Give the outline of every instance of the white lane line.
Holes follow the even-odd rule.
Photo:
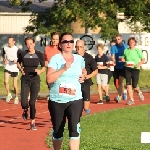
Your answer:
[[[5,110],[0,110],[2,111],[6,111],[10,109],[3,109]]]
[[[22,107],[15,107],[13,108],[0,110],[1,111],[6,111],[11,110],[14,109],[12,110],[16,109],[20,109]],[[37,107],[41,107],[49,104],[43,104],[41,105],[37,105]]]

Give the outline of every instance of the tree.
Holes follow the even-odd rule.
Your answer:
[[[150,12],[150,0],[94,0],[59,0],[55,1],[54,5],[50,8],[46,9],[45,12],[41,13],[33,13],[31,18],[30,21],[31,25],[25,28],[26,33],[27,32],[32,32],[36,35],[41,34],[45,34],[49,35],[52,31],[57,31],[61,32],[68,31],[72,31],[70,27],[70,23],[73,22],[77,21],[77,20],[81,22],[81,26],[83,26],[87,28],[95,29],[97,27],[101,27],[101,31],[100,32],[101,36],[105,39],[108,39],[118,33],[118,23],[124,20],[118,19],[116,17],[117,13],[120,12],[124,13],[126,22],[127,22],[130,27],[135,32],[147,31],[148,33],[150,30],[149,26],[150,20],[149,14]],[[27,8],[32,2],[32,0],[25,2],[21,0],[11,0],[9,1],[13,1],[13,5],[19,4],[18,5],[22,6],[23,10],[27,10]],[[140,26],[136,23],[140,20]],[[38,0],[41,2],[44,0]],[[26,9],[23,8],[25,7]]]

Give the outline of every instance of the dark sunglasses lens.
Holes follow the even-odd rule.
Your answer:
[[[69,43],[74,43],[74,40],[69,40],[71,41],[63,40],[65,41],[60,42],[64,44]]]
[[[74,41],[72,40],[70,40],[70,43],[74,43]]]

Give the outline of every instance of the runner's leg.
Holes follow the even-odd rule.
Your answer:
[[[86,113],[86,114],[90,113],[90,85],[86,84],[83,83],[81,86],[82,93],[84,104],[84,110]]]
[[[9,79],[10,75],[9,71],[5,70],[4,73],[4,83],[7,93],[6,102],[9,102],[12,97],[12,96],[10,92],[9,83]]]
[[[133,93],[131,82],[132,78],[132,72],[131,68],[126,68],[126,83],[129,96],[130,99],[127,104],[130,105],[134,104]]]

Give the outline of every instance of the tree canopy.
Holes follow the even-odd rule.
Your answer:
[[[124,20],[116,18],[118,12],[124,13],[125,19],[130,27],[131,29],[132,27],[133,32],[139,32],[144,31],[149,32],[150,30],[149,24],[150,22],[150,0],[94,0],[55,0],[55,1],[54,5],[50,8],[46,9],[45,12],[38,13],[34,12],[31,17],[30,22],[32,25],[26,27],[25,30],[27,32],[32,32],[35,34],[33,35],[44,34],[49,35],[51,32],[56,31],[61,32],[68,31],[72,31],[70,24],[72,22],[76,22],[77,20],[81,22],[81,26],[88,28],[94,29],[98,27],[102,28],[101,29],[100,33],[101,35],[104,39],[108,39],[118,33],[118,23]],[[10,0],[11,5],[18,5],[22,6],[22,10],[24,11],[28,11],[28,7],[32,2],[32,0],[27,1],[17,0]],[[142,28],[140,27],[135,23],[140,22]],[[39,2],[46,1],[44,0],[39,0]]]

